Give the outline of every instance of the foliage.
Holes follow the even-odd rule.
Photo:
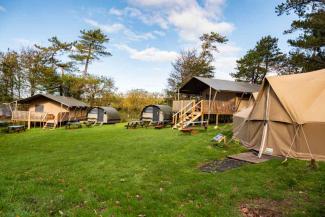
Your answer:
[[[18,53],[14,51],[9,51],[6,53],[0,53],[0,81],[1,79],[0,86],[0,101],[9,101],[13,100],[16,96],[20,96],[21,95],[22,87],[22,76],[20,72],[20,67]]]
[[[126,130],[122,124],[73,130],[58,129],[51,131],[36,129],[19,134],[0,135],[0,216],[44,217],[49,216],[113,216],[117,217],[146,216],[184,216],[188,217],[213,216],[242,216],[240,209],[241,204],[254,199],[263,199],[287,204],[285,216],[324,216],[324,204],[325,164],[321,161],[317,170],[308,169],[308,162],[296,160],[289,160],[287,165],[280,164],[282,160],[273,160],[259,164],[249,164],[221,173],[204,173],[199,170],[199,166],[216,159],[221,159],[244,150],[238,143],[231,143],[223,148],[212,146],[210,140],[215,134],[231,131],[231,125],[221,126],[216,130],[211,127],[206,132],[184,137],[178,130],[164,129],[160,130],[146,129]]]
[[[96,99],[100,99],[102,98],[104,94],[112,94],[114,90],[114,81],[110,78],[108,78],[104,76],[97,76],[87,75],[84,79],[84,89],[83,98],[87,99],[88,103],[92,106],[96,104]]]
[[[122,110],[126,111],[128,115],[127,119],[138,119],[142,110],[144,106],[152,104],[162,104],[164,101],[163,97],[160,94],[156,93],[150,93],[144,90],[140,89],[135,89],[127,92],[123,99],[121,104]]]
[[[285,31],[285,34],[288,34],[296,32],[300,33],[296,39],[291,39],[287,42],[294,48],[289,54],[289,59],[290,63],[294,65],[296,70],[293,72],[306,72],[319,69],[325,68],[325,1],[321,0],[285,0],[287,1],[281,4],[276,7],[276,12],[279,16],[285,13],[288,14],[293,11],[294,13],[298,15],[299,19],[293,21],[289,30]],[[282,72],[287,74],[291,72]]]
[[[214,61],[213,52],[218,52],[216,44],[223,44],[227,42],[226,37],[214,32],[212,32],[208,34],[204,34],[200,37],[201,43],[201,51],[202,52],[198,53],[197,49],[190,49],[185,51],[181,51],[177,59],[172,63],[173,71],[171,72],[167,81],[168,83],[167,96],[174,96],[183,83],[189,79],[194,76],[209,77],[214,77],[214,67],[211,63]]]
[[[229,40],[224,36],[220,35],[220,34],[215,32],[211,32],[210,34],[205,33],[200,37],[201,43],[202,41],[201,48],[201,56],[205,57],[212,61],[213,61],[214,57],[212,52],[218,52],[218,50],[216,44],[223,44],[227,42]]]
[[[238,60],[237,61],[237,65],[236,72],[231,74],[231,76],[240,81],[248,81],[252,83],[261,83],[266,75],[271,72],[277,71],[283,64],[286,59],[284,54],[280,50],[278,46],[278,39],[270,36],[266,36],[261,38],[256,44],[254,49],[248,51],[246,55]]]
[[[82,35],[80,40],[76,42],[62,42],[56,37],[50,37],[48,46],[36,45],[33,47],[22,48],[19,52],[15,51],[8,51],[4,53],[0,53],[0,90],[1,95],[0,102],[9,102],[27,96],[31,96],[41,92],[70,96],[83,100],[92,104],[99,98],[103,97],[103,95],[111,94],[115,89],[113,80],[109,77],[92,75],[87,73],[79,77],[75,61],[76,55],[82,58],[81,51],[72,55],[72,49],[74,45],[82,49],[83,45],[88,56],[84,56],[87,63],[88,64],[101,56],[110,55],[102,44],[108,41],[108,37],[99,30],[91,30],[87,31],[83,30]],[[73,58],[68,58],[73,55]],[[89,49],[86,49],[87,45]]]
[[[106,51],[106,47],[102,44],[109,42],[109,38],[99,29],[95,29],[97,30],[82,30],[80,31],[81,35],[79,40],[74,44],[75,51],[74,52],[70,57],[76,61],[85,64],[84,69],[84,75],[87,75],[88,71],[88,66],[92,61],[97,60],[101,57],[106,56],[111,56],[110,52]]]

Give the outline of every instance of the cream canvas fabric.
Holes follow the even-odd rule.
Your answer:
[[[267,124],[265,139],[265,145],[262,151],[264,152],[267,147],[275,155],[286,156],[301,159],[313,159],[325,161],[325,69],[316,71],[307,73],[291,75],[268,77],[265,80],[260,90],[254,106],[246,111],[234,115],[234,136],[242,141],[243,145],[249,148],[260,150],[262,142],[263,130]]]

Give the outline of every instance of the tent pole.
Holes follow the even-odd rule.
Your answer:
[[[178,101],[180,100],[180,95],[179,88],[177,93]]]
[[[215,111],[216,113],[216,125],[218,125],[218,114],[216,110],[218,109],[216,109],[217,107],[215,103],[216,96],[217,94],[217,90],[215,90],[215,92],[212,102],[214,103],[215,107],[214,113]]]
[[[268,126],[269,122],[268,124],[269,118],[269,99],[270,87],[270,83],[268,86],[266,102],[266,106],[264,125],[262,137],[261,143],[259,151],[258,158],[261,158],[262,155],[264,150],[267,137]]]

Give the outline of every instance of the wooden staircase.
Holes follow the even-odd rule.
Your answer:
[[[173,115],[173,129],[178,129],[180,130],[188,127],[199,119],[203,114],[203,100],[202,100],[196,103],[193,101],[188,104],[184,107],[178,112]]]
[[[57,125],[56,117],[52,114],[47,114],[45,118],[46,121],[43,127],[43,129],[55,129]]]
[[[44,129],[55,129],[57,125],[55,120],[47,120],[44,125],[43,128]]]

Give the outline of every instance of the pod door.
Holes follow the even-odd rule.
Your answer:
[[[97,119],[99,122],[103,122],[104,118],[104,110],[102,109],[98,109],[98,114]]]
[[[159,113],[160,109],[156,107],[153,107],[153,115],[152,119],[153,121],[158,122],[159,120]]]

